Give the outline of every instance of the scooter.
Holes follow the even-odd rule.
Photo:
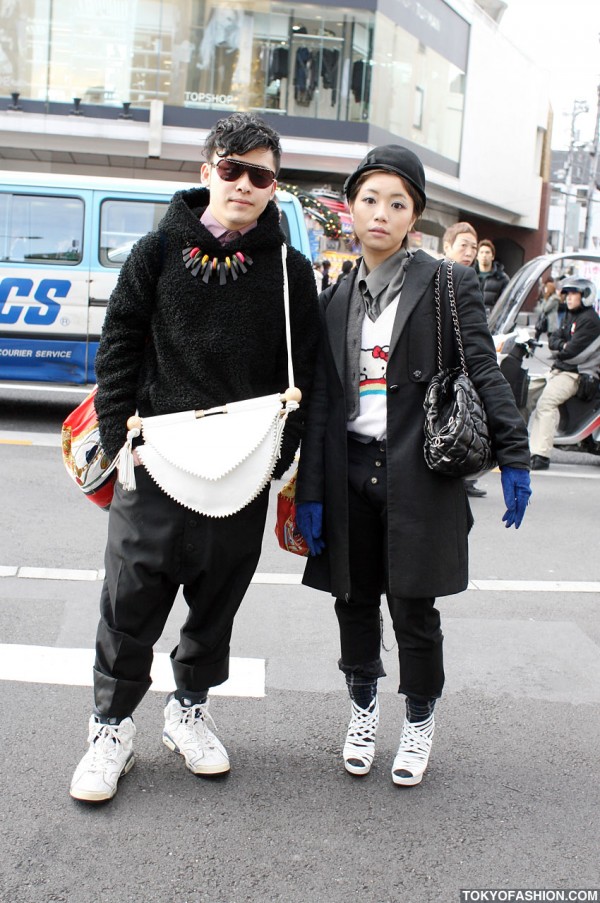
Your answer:
[[[586,402],[575,396],[559,407],[560,418],[559,425],[554,440],[554,447],[600,455],[600,386],[592,399]],[[529,392],[545,382],[543,375],[530,375],[524,361],[535,356],[536,349],[542,347],[542,343],[531,337],[527,329],[521,328],[506,337],[498,356],[500,369],[510,385],[521,414],[527,422],[529,415],[527,404]]]

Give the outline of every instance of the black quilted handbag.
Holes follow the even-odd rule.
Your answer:
[[[453,477],[472,477],[491,469],[495,464],[486,412],[482,402],[468,375],[455,300],[452,271],[453,261],[447,261],[447,285],[453,325],[461,363],[460,367],[452,369],[443,368],[442,351],[440,284],[441,265],[436,274],[435,281],[435,294],[437,337],[437,356],[438,370],[428,386],[424,403],[425,417],[424,431],[425,435],[424,454],[427,465],[433,471],[441,475]]]

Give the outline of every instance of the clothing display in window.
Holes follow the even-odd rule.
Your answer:
[[[323,87],[332,90],[331,105],[334,106],[337,99],[337,89],[339,74],[339,68],[340,54],[339,50],[326,48],[322,51],[321,74]]]
[[[200,46],[200,59],[197,67],[204,70],[212,70],[214,76],[213,89],[215,93],[230,94],[233,76],[239,54],[240,41],[242,22],[242,16],[239,11],[223,8],[214,8],[204,32],[203,38]]]
[[[268,78],[269,82],[279,79],[287,78],[289,73],[289,51],[287,47],[278,46],[272,50],[269,63]]]
[[[364,60],[356,60],[352,66],[351,88],[355,101],[368,103],[370,95],[370,83],[371,67],[366,64]]]
[[[318,80],[318,55],[314,53],[307,47],[299,47],[296,53],[295,62],[294,85],[294,98],[297,104],[307,106],[311,103]]]

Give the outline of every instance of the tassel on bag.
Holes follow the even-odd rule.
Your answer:
[[[132,441],[140,436],[140,430],[139,426],[131,426],[128,430],[126,442],[121,449],[117,457],[117,467],[119,480],[124,490],[128,491],[132,491],[136,489],[135,467],[133,456]],[[131,421],[135,418],[131,418],[127,423],[129,428]]]

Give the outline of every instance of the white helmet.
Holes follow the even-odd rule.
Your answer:
[[[560,291],[561,295],[565,295],[572,291],[581,294],[581,302],[583,306],[588,307],[593,306],[596,299],[597,289],[592,281],[582,278],[576,278],[570,279],[567,277],[561,286]]]

